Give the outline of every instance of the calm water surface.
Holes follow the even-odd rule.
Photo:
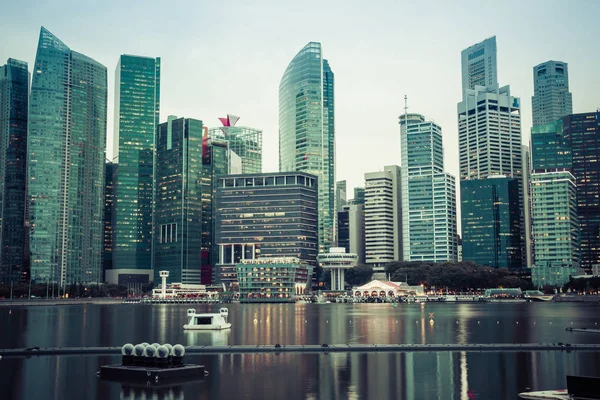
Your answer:
[[[484,352],[431,352],[433,353],[262,354],[187,356],[187,362],[204,364],[210,373],[203,381],[167,388],[153,389],[125,387],[117,383],[101,382],[95,377],[100,365],[118,363],[120,356],[78,356],[7,358],[0,360],[0,399],[15,399],[265,399],[516,399],[518,393],[528,388],[539,390],[566,387],[565,374],[594,375],[600,373],[600,352]],[[395,308],[390,304],[318,304],[228,305],[232,330],[217,332],[186,332],[181,328],[186,321],[187,305],[108,305],[0,307],[0,348],[75,346],[119,346],[125,343],[154,342],[190,345],[261,344],[422,343],[600,343],[600,335],[565,332],[565,327],[600,327],[600,305],[556,303],[469,304],[432,304],[402,304]],[[196,305],[197,312],[218,311],[219,305]],[[430,312],[434,314],[435,324],[429,324]]]

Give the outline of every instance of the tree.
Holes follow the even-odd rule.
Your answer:
[[[363,285],[371,281],[373,273],[373,267],[365,265],[361,265],[353,268],[347,269],[345,272],[345,281],[347,285],[356,286]]]

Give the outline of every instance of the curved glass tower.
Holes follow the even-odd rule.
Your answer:
[[[318,176],[319,200],[318,225],[319,253],[326,252],[333,245],[335,221],[335,158],[334,135],[334,75],[330,68],[327,60],[323,59],[321,43],[309,42],[291,61],[281,79],[279,90],[279,172],[300,171]]]
[[[38,282],[57,282],[61,284],[102,282],[102,261],[105,155],[107,107],[107,68],[87,56],[71,50],[51,33],[42,27],[34,66],[29,110],[28,161],[28,179],[30,226],[31,278]]]

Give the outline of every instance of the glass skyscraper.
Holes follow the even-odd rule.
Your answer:
[[[553,122],[562,117],[573,113],[572,103],[572,95],[569,91],[568,68],[568,64],[560,61],[548,61],[533,67],[534,93],[532,97],[532,122],[534,127]]]
[[[105,67],[87,56],[71,50],[54,35],[42,27],[34,67],[29,112],[28,163],[31,269],[31,278],[37,282],[56,281],[60,284],[102,282],[102,261],[105,157],[107,106],[107,72]]]
[[[209,128],[209,137],[227,141],[229,145],[229,149],[241,158],[242,168],[242,173],[247,174],[262,173],[262,130],[252,128],[243,126],[234,126],[239,119],[238,117],[228,114],[226,118],[219,118],[223,125],[218,128]]]
[[[467,89],[475,89],[475,86],[492,87],[498,85],[497,66],[496,37],[494,36],[481,42],[471,46],[461,52],[462,80],[463,98]]]
[[[156,130],[159,122],[160,94],[160,58],[153,58],[128,55],[121,55],[115,73],[115,125],[114,130],[115,138],[114,143],[117,147],[114,152],[118,166],[115,187],[115,195],[116,205],[114,210],[113,269],[151,270],[152,266],[153,191],[155,182],[153,172]]]
[[[27,132],[28,118],[29,76],[27,63],[13,59],[8,59],[7,64],[0,67],[0,285],[10,282],[17,283],[27,279],[28,275],[26,261],[28,249],[26,245],[26,232],[25,228],[27,184]]]
[[[168,122],[159,125],[156,146],[156,162],[155,166],[156,188],[154,249],[155,263],[155,282],[159,282],[159,271],[166,270],[170,272],[168,282],[179,282],[189,284],[200,284],[202,232],[202,182],[200,178],[202,171],[202,146],[203,124],[200,120],[183,118],[175,119],[169,118]]]
[[[279,89],[279,168],[281,172],[298,171],[309,173],[318,176],[319,198],[319,213],[318,224],[319,252],[326,252],[334,244],[335,216],[335,182],[334,109],[334,75],[327,60],[323,59],[321,43],[309,42],[291,61],[281,79]]]
[[[444,171],[443,145],[441,127],[419,114],[403,114],[399,119],[401,130],[401,158],[403,166],[401,170],[402,228],[403,259],[407,261],[418,261],[441,262],[458,260],[456,189],[455,178]]]

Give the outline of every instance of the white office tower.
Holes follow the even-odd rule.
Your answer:
[[[532,125],[536,126],[554,122],[558,119],[573,113],[572,100],[572,95],[569,91],[568,68],[568,64],[560,61],[548,61],[533,67],[534,93],[532,97]]]
[[[458,261],[457,215],[456,206],[456,188],[455,177],[444,172],[443,144],[441,127],[433,122],[425,119],[423,115],[406,113],[398,118],[401,128],[401,147],[402,167],[401,171],[402,231],[403,260],[408,261],[420,261],[435,262]]]
[[[400,187],[401,175],[401,168],[397,166],[384,166],[384,171],[365,173],[365,205],[364,209],[365,221],[365,243],[366,263],[372,265],[375,272],[374,279],[385,278],[385,263],[402,260],[401,231],[401,191]]]
[[[462,51],[461,55],[463,99],[465,94],[465,89],[473,89],[477,86],[486,86],[493,87],[498,85],[497,69],[496,42],[495,35]]]

